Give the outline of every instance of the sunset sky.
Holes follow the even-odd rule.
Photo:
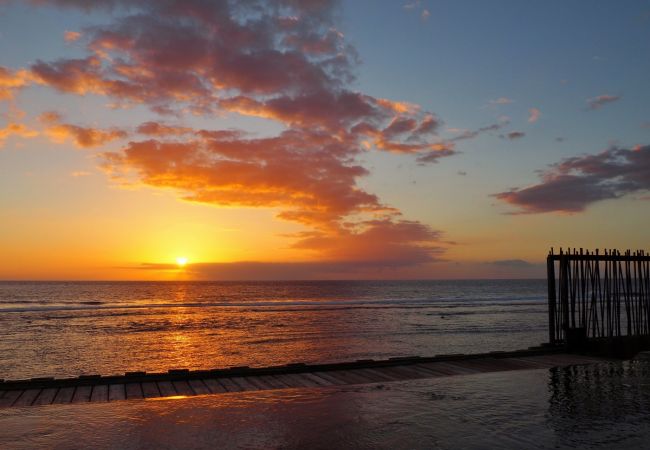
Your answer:
[[[650,1],[385,1],[273,0],[267,1],[127,0],[0,0],[0,279],[349,279],[545,277],[543,262],[550,247],[648,249],[650,210]]]

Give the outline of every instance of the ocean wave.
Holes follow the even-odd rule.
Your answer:
[[[546,300],[542,301],[538,296],[527,299],[518,298],[511,301],[503,299],[499,301],[467,299],[453,301],[437,299],[399,299],[365,300],[313,301],[219,302],[157,303],[110,303],[99,301],[83,301],[75,303],[53,304],[18,302],[0,304],[0,312],[13,313],[72,311],[156,309],[215,308],[236,308],[254,312],[267,312],[295,310],[334,310],[357,309],[410,309],[435,308],[447,309],[468,308],[482,308],[536,306],[546,305]],[[449,315],[455,314],[449,311]]]

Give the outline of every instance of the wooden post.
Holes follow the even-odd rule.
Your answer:
[[[556,297],[555,278],[555,264],[553,256],[553,251],[552,249],[547,258],[547,271],[548,293],[548,303],[549,325],[549,343],[552,345],[556,345],[555,326]]]
[[[569,272],[570,274],[569,266],[570,262],[568,249],[566,255],[561,249],[560,254],[559,269],[560,291],[559,296],[560,308],[562,315],[560,326],[560,331],[566,342],[567,332],[570,325],[569,306]]]

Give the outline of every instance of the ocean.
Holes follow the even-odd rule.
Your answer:
[[[85,374],[119,374],[128,371],[166,371],[173,368],[206,369],[236,366],[262,366],[301,362],[313,363],[402,356],[481,352],[522,349],[547,341],[546,280],[443,280],[439,281],[316,281],[240,282],[0,282],[0,379],[17,379],[46,376],[64,377]]]

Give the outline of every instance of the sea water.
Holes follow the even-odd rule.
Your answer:
[[[546,284],[544,280],[456,280],[452,281],[341,281],[223,282],[0,282],[0,378],[13,379],[47,376],[76,376],[82,374],[118,374],[127,371],[164,371],[174,368],[205,369],[247,365],[260,366],[301,362],[314,363],[415,355],[426,356],[454,353],[473,353],[526,348],[547,341]]]

